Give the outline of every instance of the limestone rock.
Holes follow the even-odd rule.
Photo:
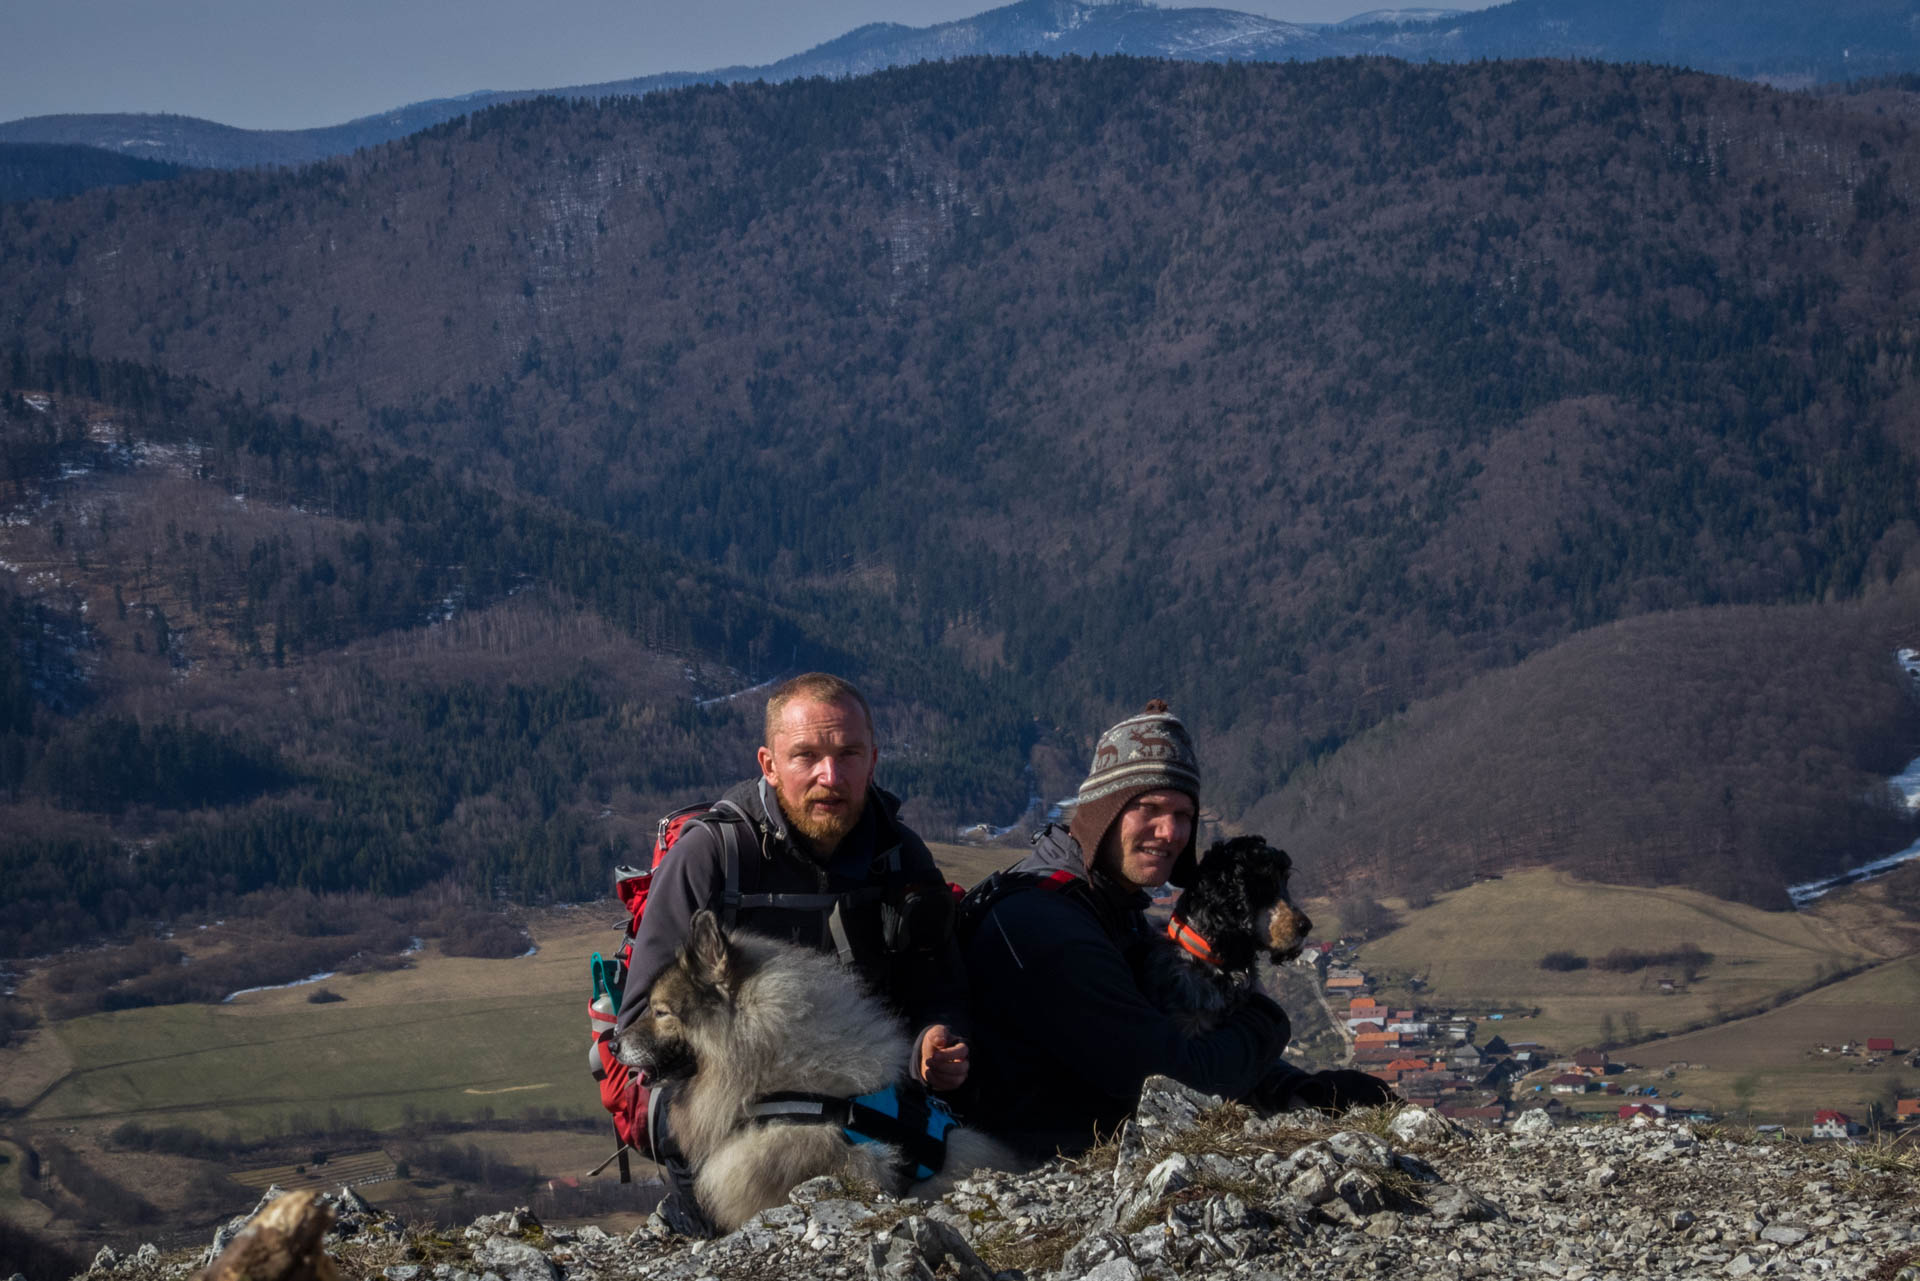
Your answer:
[[[993,1274],[954,1228],[924,1216],[911,1216],[894,1227],[883,1242],[874,1242],[867,1260],[867,1276],[874,1281],[931,1281],[935,1275],[959,1278],[963,1281],[993,1281]]]
[[[788,1194],[788,1200],[793,1205],[804,1206],[840,1195],[841,1185],[839,1180],[831,1176],[820,1176],[795,1186]]]
[[[1134,1117],[1135,1124],[1142,1130],[1159,1131],[1161,1137],[1176,1134],[1192,1125],[1201,1114],[1221,1106],[1225,1102],[1220,1097],[1204,1093],[1166,1077],[1149,1076],[1143,1084]]]
[[[1863,1161],[1850,1150],[1756,1143],[1722,1131],[1705,1138],[1676,1125],[1569,1124],[1526,1134],[1439,1130],[1389,1117],[1330,1119],[1291,1113],[1277,1126],[1190,1091],[1158,1085],[1147,1091],[1146,1117],[1122,1131],[1115,1162],[1056,1160],[1024,1174],[977,1172],[945,1193],[897,1200],[818,1179],[718,1241],[690,1241],[655,1223],[618,1237],[588,1226],[542,1225],[524,1210],[485,1216],[468,1231],[428,1233],[331,1194],[263,1197],[262,1215],[284,1215],[304,1201],[319,1217],[359,1218],[362,1227],[346,1237],[344,1222],[314,1241],[318,1251],[280,1250],[279,1262],[309,1261],[312,1275],[246,1267],[250,1281],[326,1281],[326,1243],[335,1243],[353,1276],[390,1281],[1010,1281],[1138,1281],[1147,1276],[1197,1281],[1374,1281],[1381,1277],[1595,1281],[1817,1276],[1823,1281],[1893,1281],[1883,1264],[1913,1254],[1920,1227],[1910,1176]],[[196,1255],[114,1243],[87,1281],[185,1281]],[[228,1247],[259,1248],[257,1224],[222,1227]]]
[[[1408,1107],[1399,1112],[1387,1126],[1391,1134],[1402,1143],[1435,1143],[1448,1141],[1460,1135],[1459,1127],[1438,1112],[1418,1107]]]
[[[1510,1125],[1510,1132],[1517,1135],[1538,1135],[1554,1129],[1554,1123],[1550,1114],[1544,1109],[1533,1109],[1521,1113]]]
[[[539,1248],[524,1241],[497,1234],[489,1237],[473,1251],[474,1262],[505,1281],[558,1281],[559,1271]]]

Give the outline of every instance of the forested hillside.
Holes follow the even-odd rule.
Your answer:
[[[594,524],[438,478],[422,463],[343,443],[301,421],[259,412],[148,368],[57,358],[0,367],[0,406],[12,503],[0,541],[12,589],[0,589],[0,785],[10,823],[3,856],[11,890],[0,910],[0,955],[15,955],[239,900],[262,888],[420,896],[446,882],[472,898],[533,902],[598,896],[614,862],[643,857],[659,814],[751,770],[760,705],[718,696],[748,683],[743,670],[856,664],[729,576]],[[987,682],[918,649],[859,662],[892,735],[882,778],[928,805],[953,798],[1017,812],[1028,792],[1018,761],[1035,734]],[[299,952],[272,981],[314,972]],[[979,707],[957,725],[940,708]],[[429,894],[419,911],[434,917],[444,898]],[[55,389],[21,397],[8,382]]]
[[[120,186],[175,177],[183,172],[182,166],[125,155],[91,146],[0,142],[0,202],[58,198],[98,187]]]
[[[214,174],[0,211],[0,317],[14,337],[9,387],[83,402],[78,429],[16,394],[5,412],[16,493],[31,506],[72,448],[179,448],[193,484],[277,507],[277,525],[183,493],[199,542],[157,497],[138,537],[102,502],[57,530],[44,512],[9,529],[55,575],[202,619],[187,673],[127,702],[112,663],[78,664],[65,706],[39,696],[16,776],[38,798],[45,752],[110,715],[131,759],[158,758],[154,727],[213,680],[327,665],[348,646],[494,605],[527,586],[556,591],[668,665],[689,657],[752,680],[820,661],[875,683],[896,719],[895,779],[935,816],[1013,821],[1030,791],[1069,787],[1091,730],[1151,695],[1168,696],[1202,735],[1214,808],[1244,818],[1303,766],[1409,706],[1612,620],[1691,606],[1839,601],[1891,591],[1917,540],[1913,147],[1899,118],[1679,71],[1563,64],[1206,66],[1109,60],[954,62],[847,81],[691,89],[642,99],[504,106],[339,163],[279,174]],[[1753,876],[1680,859],[1635,867],[1771,902],[1783,877],[1880,848],[1866,820],[1819,829],[1791,857],[1725,851]],[[312,769],[237,741],[221,748],[256,763],[247,823],[352,810]],[[607,687],[557,674],[533,701],[607,722]],[[1911,745],[1911,714],[1881,709],[1863,725],[1862,769]],[[1825,797],[1839,775],[1786,769],[1741,784]],[[422,812],[432,827],[500,786],[479,773]],[[624,783],[586,767],[565,797],[583,815]],[[659,688],[644,705],[701,741],[684,692]],[[451,770],[412,748],[354,778]],[[175,776],[153,764],[118,785],[131,806]],[[262,676],[262,712],[305,715]],[[21,610],[54,609],[25,573]],[[111,635],[99,609],[66,625]]]
[[[1375,727],[1256,807],[1246,821],[1294,848],[1308,881],[1351,895],[1422,897],[1530,860],[1556,863],[1592,880],[1618,884],[1691,884],[1726,898],[1785,908],[1784,884],[1826,872],[1836,846],[1896,852],[1920,836],[1915,820],[1886,783],[1920,753],[1914,681],[1893,659],[1920,631],[1920,577],[1908,576],[1901,589],[1864,604],[1713,608],[1639,617],[1592,629],[1508,669],[1486,675]]]

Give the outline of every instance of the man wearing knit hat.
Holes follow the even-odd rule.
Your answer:
[[[1141,991],[1128,955],[1151,935],[1144,913],[1155,887],[1185,883],[1196,867],[1200,775],[1191,737],[1163,700],[1103,732],[1067,831],[1051,825],[1034,836],[1034,852],[1001,878],[970,915],[965,949],[976,1029],[974,1062],[978,1094],[970,1118],[1036,1157],[1083,1150],[1132,1111],[1145,1077],[1161,1073],[1205,1092],[1278,1104],[1340,1105],[1335,1086],[1280,1062],[1291,1028],[1281,1007],[1257,992],[1209,1032],[1189,1037]]]

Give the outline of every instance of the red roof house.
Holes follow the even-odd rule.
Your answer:
[[[1895,1041],[1891,1038],[1868,1038],[1866,1042],[1866,1048],[1869,1053],[1895,1053]]]
[[[1863,1128],[1859,1126],[1843,1113],[1830,1109],[1817,1111],[1812,1128],[1812,1135],[1816,1138],[1845,1138],[1851,1135],[1862,1132]]]

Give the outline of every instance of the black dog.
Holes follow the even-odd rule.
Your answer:
[[[1260,836],[1243,836],[1213,844],[1174,909],[1165,937],[1156,937],[1138,958],[1142,988],[1156,1006],[1175,1018],[1189,1036],[1211,1030],[1254,983],[1258,958],[1264,954],[1278,965],[1299,956],[1313,924],[1291,901],[1288,894],[1291,859]]]

